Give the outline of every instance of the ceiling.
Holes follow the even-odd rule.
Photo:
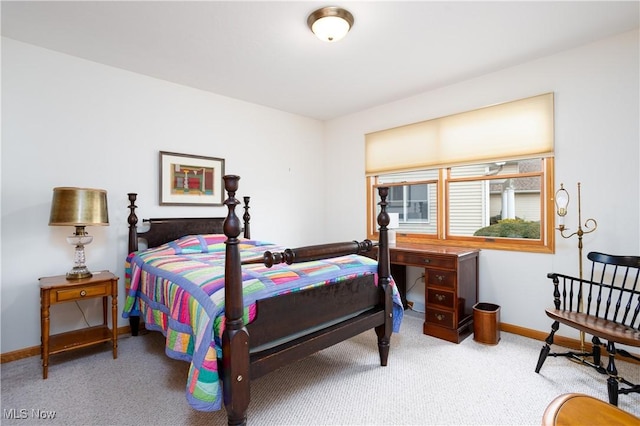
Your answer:
[[[463,2],[457,1],[354,1],[332,2],[306,1],[191,1],[66,1],[1,1],[2,35],[7,37],[115,67],[319,120],[332,119],[532,60],[639,27],[639,1],[566,2],[534,1]],[[347,8],[356,18],[350,33],[340,42],[326,43],[315,38],[306,25],[307,16],[317,8],[335,4]]]

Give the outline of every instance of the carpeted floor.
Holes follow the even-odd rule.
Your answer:
[[[422,319],[413,313],[407,313],[399,335],[394,333],[388,367],[379,367],[375,333],[368,332],[258,379],[252,383],[252,398],[248,415],[249,425],[538,425],[544,410],[551,400],[562,393],[579,392],[607,401],[606,378],[591,369],[560,358],[548,358],[539,375],[533,371],[542,343],[504,332],[498,345],[490,346],[476,343],[471,336],[458,345],[422,334]],[[48,380],[43,380],[39,356],[1,365],[1,400],[3,425],[49,424],[56,425],[226,425],[225,410],[209,413],[193,411],[184,399],[188,363],[169,359],[164,353],[163,337],[159,332],[136,337],[122,337],[119,341],[119,358],[113,361],[108,346],[53,356],[50,363]],[[640,417],[640,394],[620,395],[620,407]],[[640,382],[640,366],[619,361],[619,372],[635,383]],[[51,419],[36,418],[38,414],[45,417],[52,412],[56,415]]]

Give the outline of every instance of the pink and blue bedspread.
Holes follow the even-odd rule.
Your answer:
[[[166,337],[166,354],[173,358],[190,362],[186,393],[188,402],[197,410],[206,411],[220,410],[222,404],[222,391],[217,362],[222,355],[222,334],[224,327],[224,264],[226,235],[199,235],[184,237],[159,247],[129,254],[126,267],[127,292],[123,317],[140,316],[147,329],[160,330]],[[245,310],[244,315],[245,325],[255,318],[257,300],[313,287],[330,284],[355,277],[377,273],[377,262],[363,256],[351,255],[336,258],[290,265],[278,265],[268,268],[261,264],[244,265],[242,269]],[[265,250],[278,251],[282,249],[272,244],[251,240],[240,240],[239,246],[242,259],[261,257]],[[392,281],[394,297],[394,332],[398,332],[404,311],[398,292]]]

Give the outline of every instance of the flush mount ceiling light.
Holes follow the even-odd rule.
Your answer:
[[[311,30],[320,40],[328,42],[335,42],[343,38],[350,30],[354,23],[354,16],[348,11],[339,7],[331,6],[319,9],[310,14],[307,20],[307,24]]]

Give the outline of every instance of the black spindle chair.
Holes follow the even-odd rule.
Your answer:
[[[567,357],[582,364],[587,365],[608,376],[607,383],[609,402],[614,405],[618,405],[618,394],[640,393],[640,384],[634,384],[619,376],[615,363],[616,355],[640,361],[640,358],[621,348],[616,348],[615,344],[640,347],[640,256],[618,256],[594,252],[590,252],[587,257],[592,263],[590,278],[587,280],[551,272],[547,275],[553,283],[554,308],[545,309],[546,314],[553,320],[552,329],[541,350],[535,370],[538,374],[548,356]],[[551,346],[561,323],[593,336],[590,351],[569,351],[557,353],[551,352]],[[601,364],[602,347],[608,354],[608,364],[606,368]]]

